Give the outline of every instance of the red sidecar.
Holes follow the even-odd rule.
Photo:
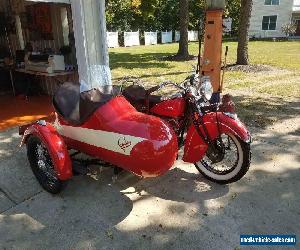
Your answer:
[[[119,91],[117,87],[107,86],[80,94],[79,86],[71,83],[65,83],[57,92],[53,99],[53,104],[56,111],[56,120],[54,124],[39,122],[28,127],[24,133],[22,144],[27,143],[29,160],[34,173],[42,185],[49,191],[42,182],[43,170],[47,170],[49,175],[49,168],[53,168],[50,173],[57,175],[57,181],[63,181],[72,177],[72,163],[68,151],[70,149],[74,149],[86,154],[110,163],[140,176],[147,177],[155,177],[163,174],[171,168],[177,156],[178,150],[177,137],[171,128],[163,121],[156,117],[137,112],[135,108],[122,96],[118,95]]]

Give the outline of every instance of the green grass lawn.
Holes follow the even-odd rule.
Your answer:
[[[249,44],[249,52],[250,60],[251,64],[264,64],[286,69],[296,70],[300,70],[300,41],[271,42],[269,41],[251,41]],[[237,43],[235,42],[229,42],[224,44],[224,46],[229,46],[229,54],[228,58],[230,63],[235,63],[236,59],[236,55]]]
[[[274,123],[297,116],[298,112],[299,101],[289,97],[300,97],[300,41],[287,42],[268,42],[257,41],[249,43],[250,64],[262,64],[274,67],[272,71],[266,71],[255,73],[247,73],[239,71],[228,71],[225,76],[225,91],[234,95],[238,113],[242,120],[248,125],[262,128]],[[163,60],[163,57],[176,54],[178,48],[178,44],[170,44],[150,46],[142,46],[126,48],[118,48],[110,50],[110,60],[113,77],[115,81],[126,76],[131,76],[140,77],[147,85],[153,85],[167,79],[180,82],[191,73],[192,65],[196,65],[196,61],[181,62],[167,61]],[[236,60],[236,56],[237,42],[225,42],[224,47],[229,45],[228,64],[234,64]],[[197,55],[198,47],[198,43],[190,43],[189,48],[190,54]]]
[[[278,68],[278,73],[276,70],[266,74],[262,73],[226,72],[225,85],[228,89],[251,89],[260,93],[266,93],[277,96],[300,96],[300,41],[286,42],[268,42],[257,41],[249,43],[249,52],[251,64],[261,64],[270,65]],[[167,79],[179,82],[189,75],[192,69],[192,65],[196,65],[196,61],[181,62],[167,61],[163,60],[163,57],[176,54],[178,47],[178,43],[170,44],[150,46],[141,46],[126,48],[120,48],[110,49],[110,62],[114,81],[128,75],[139,77],[150,84],[154,84]],[[226,42],[223,46],[229,46],[228,63],[230,64],[235,63],[237,42]],[[191,54],[197,55],[198,47],[198,43],[190,43],[189,49]]]

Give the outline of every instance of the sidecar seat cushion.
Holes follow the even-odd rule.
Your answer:
[[[94,89],[80,93],[80,104],[79,106],[81,123],[87,120],[98,108],[105,104],[120,93],[120,86],[108,85],[107,86],[103,86],[96,89]]]
[[[65,119],[69,122],[73,123],[77,123],[76,124],[80,122],[79,103],[80,99],[80,85],[72,82],[65,82],[64,84],[60,86],[58,90],[56,92],[53,98],[53,103],[54,107],[58,114],[59,114]]]
[[[80,93],[80,85],[69,82],[67,82],[60,86],[53,99],[53,104],[58,114],[60,114],[64,119],[72,124],[76,125],[80,125],[86,121],[97,109],[106,103],[114,97],[120,93],[120,86],[105,86],[94,89]]]

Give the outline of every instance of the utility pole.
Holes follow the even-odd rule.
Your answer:
[[[81,91],[85,91],[102,86],[112,84],[111,73],[109,66],[109,61],[106,30],[105,7],[105,0],[71,0],[74,33],[75,39],[76,53],[78,68],[79,79],[81,86]]]

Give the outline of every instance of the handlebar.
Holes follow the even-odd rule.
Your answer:
[[[151,88],[147,90],[147,94],[149,95],[154,92],[159,90],[166,86],[171,85],[181,90],[185,90],[185,88],[173,82],[169,81],[165,81],[163,82],[158,85]]]
[[[166,86],[171,85],[180,90],[186,90],[186,87],[183,87],[186,82],[190,81],[189,80],[189,78],[186,78],[180,85],[169,80],[167,81],[161,82],[160,84],[150,88],[147,90],[146,91],[146,95],[150,95],[152,93],[161,89]],[[122,82],[122,86],[127,83],[130,82],[131,82],[134,84],[140,85],[140,79],[136,77],[130,76],[126,76],[120,81]],[[182,84],[183,86],[181,86]]]

